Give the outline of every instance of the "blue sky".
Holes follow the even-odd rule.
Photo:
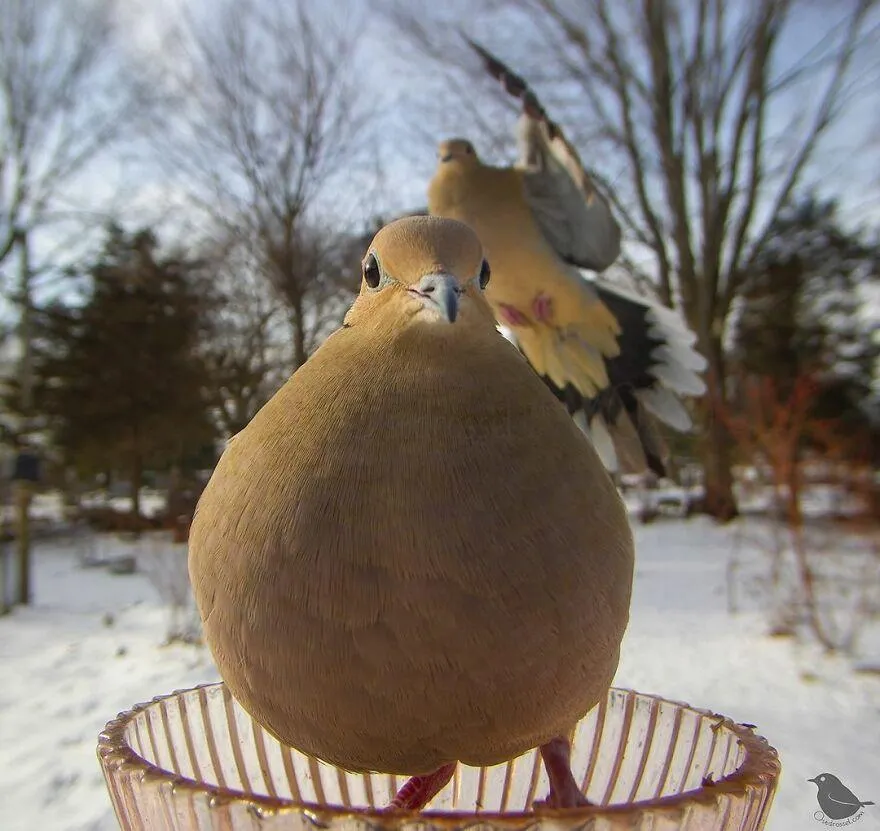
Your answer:
[[[415,103],[431,104],[423,95],[435,70],[390,34],[387,26],[368,14],[369,0],[338,0],[321,8],[335,19],[357,19],[367,22],[353,66],[375,111],[379,148],[387,181],[386,199],[391,210],[424,202],[424,188],[435,166],[434,149],[425,133],[425,126],[434,126],[437,140],[449,135],[474,135],[473,128],[456,108],[444,114],[431,107],[430,114],[413,112]],[[880,222],[880,139],[871,147],[870,134],[880,130],[880,64],[873,55],[858,70],[866,82],[875,81],[873,91],[865,91],[825,140],[819,162],[808,177],[821,187],[840,196],[849,216]],[[782,41],[779,54],[780,62],[789,64],[826,33],[840,13],[819,2],[794,18]],[[152,4],[143,0],[128,0],[127,4],[136,15],[139,41],[153,37],[149,47],[161,54],[161,40],[153,32],[177,13],[184,0],[161,0]],[[807,110],[818,89],[815,78],[791,96],[780,100],[770,118],[771,130],[780,130],[802,111]],[[444,18],[460,25],[471,25],[473,0],[448,0],[444,5]],[[473,30],[487,45],[506,55],[478,19]],[[480,148],[494,162],[510,161],[510,157],[493,157],[489,147]],[[494,83],[488,77],[484,88],[474,92],[486,97]],[[510,111],[506,128],[512,132],[516,116]],[[539,93],[551,96],[552,90],[539,87]],[[190,9],[207,1],[189,1]],[[589,148],[580,147],[583,155],[589,156]],[[849,0],[842,0],[837,9],[849,4]]]
[[[425,188],[435,166],[434,144],[448,135],[471,135],[487,160],[497,163],[511,161],[510,156],[493,155],[460,108],[438,109],[432,95],[437,71],[392,36],[385,25],[369,15],[369,0],[335,0],[333,4],[317,5],[334,21],[362,20],[365,24],[353,66],[370,107],[375,113],[374,125],[384,182],[373,206],[376,213],[388,214],[425,204]],[[808,178],[821,189],[840,198],[847,220],[880,226],[880,142],[870,138],[880,127],[880,79],[877,60],[872,60],[859,70],[865,82],[878,81],[846,113],[824,144],[823,151]],[[124,152],[91,167],[66,197],[67,206],[75,210],[103,210],[113,205],[126,206],[125,214],[133,219],[163,223],[169,235],[183,217],[191,215],[185,208],[187,193],[180,183],[161,176],[156,169],[128,159],[128,147]],[[122,22],[128,32],[127,49],[151,61],[163,61],[163,30],[174,22],[184,5],[195,13],[211,6],[209,0],[123,0],[121,7]],[[829,28],[836,10],[818,1],[792,23],[780,50],[781,61],[790,62]],[[474,16],[474,0],[448,0],[441,8],[445,20],[473,25],[470,31],[505,58],[504,36],[486,30],[484,19]],[[780,130],[810,104],[817,91],[813,82],[785,101],[772,115],[771,128]],[[337,185],[325,198],[327,212],[337,209],[345,215],[351,187],[362,188],[366,185],[355,177]],[[515,113],[498,109],[491,111],[506,122],[501,128],[513,132]],[[482,96],[489,94],[494,82],[487,78],[483,89],[474,92]],[[553,91],[536,83],[539,94],[552,98]],[[170,211],[165,203],[168,199],[178,206]],[[580,147],[583,156],[589,159],[589,148]],[[61,232],[57,228],[51,235],[54,241]],[[43,251],[50,240],[47,235],[43,241]],[[593,162],[601,172],[601,159]],[[425,111],[415,110],[423,102]]]

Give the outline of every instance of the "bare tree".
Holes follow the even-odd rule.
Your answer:
[[[79,178],[124,131],[136,88],[124,82],[115,40],[113,0],[5,0],[0,6],[0,295],[18,305],[17,377],[20,402],[12,431],[17,444],[26,449],[33,426],[33,358],[34,250],[38,235],[59,218],[56,213]],[[17,491],[17,529],[21,602],[29,602],[29,511],[31,486],[21,483]],[[7,285],[9,259],[17,251],[16,286]]]
[[[131,89],[120,82],[112,0],[5,0],[0,9],[0,263],[7,258],[23,235],[49,220],[54,200],[119,136],[125,125],[120,116],[129,111]]]
[[[164,118],[155,135],[164,163],[183,181],[210,217],[249,248],[255,264],[286,305],[293,336],[293,364],[298,367],[308,356],[314,319],[324,317],[333,298],[325,278],[325,239],[349,219],[337,206],[352,205],[351,193],[361,187],[357,175],[360,152],[366,148],[368,102],[359,92],[355,67],[357,20],[334,27],[312,7],[283,0],[229,0],[211,7],[209,17],[189,20],[178,33],[162,81],[166,95]]]
[[[200,620],[193,595],[188,572],[186,543],[169,538],[168,533],[153,534],[144,541],[137,565],[144,572],[155,589],[167,613],[164,645],[179,643],[199,645],[202,641]]]
[[[17,287],[3,286],[2,291],[19,305],[20,379],[23,413],[31,407],[31,337],[34,235],[55,220],[60,200],[81,174],[122,134],[133,100],[134,87],[122,82],[115,37],[113,0],[10,0],[0,6],[0,265],[4,264],[14,251],[18,250]]]
[[[230,437],[242,429],[284,381],[291,361],[283,310],[275,300],[271,288],[261,276],[246,247],[233,241],[231,245],[209,256],[214,274],[212,293],[214,297],[203,345],[204,357],[211,382],[210,396],[218,425],[224,437]]]
[[[871,592],[877,589],[876,546],[877,522],[870,516],[868,500],[850,500],[847,521],[838,516],[811,517],[805,499],[810,482],[806,460],[811,456],[822,460],[822,487],[837,493],[838,499],[858,493],[871,479],[863,474],[870,469],[858,456],[865,444],[863,438],[852,434],[840,419],[818,419],[813,411],[822,387],[817,377],[808,370],[786,381],[787,392],[770,376],[754,376],[742,370],[731,374],[738,391],[734,405],[718,398],[715,403],[719,417],[725,423],[745,458],[769,472],[771,503],[769,507],[771,568],[769,586],[773,600],[784,599],[775,611],[774,630],[778,633],[793,630],[801,617],[817,640],[827,649],[852,650],[867,619]],[[834,583],[820,575],[836,557],[844,554],[836,581],[847,586],[833,604],[825,594],[836,589]],[[847,547],[854,542],[864,562],[855,570],[845,568]],[[828,606],[840,606],[846,620],[835,620]],[[790,552],[794,566],[786,581],[786,553]],[[738,563],[735,558],[728,566],[732,578]],[[823,525],[828,533],[820,534]]]
[[[212,238],[203,243],[199,255],[212,277],[205,287],[208,309],[201,348],[211,386],[208,392],[216,422],[225,438],[240,432],[289,376],[296,346],[290,343],[288,321],[288,295],[297,291],[282,283],[267,281],[260,257],[263,253],[259,244],[250,246],[235,235],[224,244]],[[358,291],[361,279],[360,263],[371,238],[383,223],[377,219],[362,233],[315,231],[298,227],[298,269],[309,276],[309,305],[300,325],[295,328],[302,340],[300,350],[309,355],[338,326]],[[279,272],[269,272],[277,278]]]
[[[312,223],[302,218],[288,232],[274,233],[265,228],[256,240],[253,249],[261,258],[262,268],[276,294],[286,305],[293,338],[293,370],[301,365],[331,331],[339,325],[359,286],[361,275],[360,262],[367,244],[363,235],[339,230]]]
[[[679,307],[699,337],[699,346],[710,362],[710,392],[724,391],[727,372],[724,354],[728,323],[749,270],[768,242],[771,220],[790,199],[797,185],[813,171],[821,146],[846,109],[867,92],[863,62],[877,34],[876,0],[853,0],[825,7],[808,0],[761,0],[733,5],[722,0],[646,0],[624,4],[601,0],[511,0],[498,12],[483,11],[479,27],[468,31],[496,49],[495,43],[511,44],[509,61],[538,86],[554,84],[557,120],[566,121],[601,169],[595,173],[627,230],[628,267],[642,270],[656,283],[661,301]],[[729,436],[708,405],[702,407],[707,511],[723,519],[735,514]],[[411,41],[437,51],[437,38],[456,36],[458,32],[438,30],[429,5],[376,0]],[[473,61],[461,63],[460,73],[479,71]],[[480,94],[472,80],[471,97]]]

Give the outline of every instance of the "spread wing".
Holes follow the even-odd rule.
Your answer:
[[[545,347],[543,353],[554,352],[557,361],[529,359],[535,369],[592,441],[609,471],[640,471],[646,466],[659,476],[665,476],[667,451],[656,422],[661,422],[678,431],[685,432],[692,427],[691,417],[680,397],[701,395],[706,387],[700,375],[707,362],[694,348],[696,338],[676,313],[605,280],[585,280],[619,325],[619,350],[616,355],[595,354],[607,379],[601,388],[586,393],[573,383],[561,380],[567,375],[574,378],[573,372],[562,372],[559,365],[563,363],[566,353],[559,337]],[[506,336],[528,357],[535,354],[533,345],[526,342],[534,330],[524,329],[522,344],[516,332],[505,332]]]
[[[477,43],[469,40],[471,47],[480,55],[488,72],[499,81],[507,92],[522,101],[522,112],[518,127],[519,158],[515,166],[521,172],[525,196],[535,222],[548,242],[561,259],[582,268],[601,272],[612,263],[620,253],[621,231],[606,201],[598,192],[583,165],[575,148],[567,139],[559,126],[548,115],[534,92],[521,77]]]
[[[605,199],[598,192],[574,148],[525,81],[479,44],[468,40],[488,71],[523,106],[518,127],[520,154],[515,168],[520,172],[525,198],[537,228],[559,258],[572,267],[570,275],[585,303],[588,295],[596,313],[577,322],[567,319],[563,330],[544,327],[521,329],[509,336],[592,440],[609,469],[643,469],[645,465],[661,476],[666,474],[666,450],[655,421],[659,420],[681,432],[691,428],[691,418],[678,396],[703,394],[705,386],[699,375],[707,361],[693,349],[696,338],[674,312],[601,279],[588,280],[577,269],[603,271],[620,253],[621,231]],[[559,302],[560,312],[572,314],[585,304]],[[616,337],[616,348],[608,348],[607,335]],[[616,324],[610,329],[598,325],[610,320]],[[585,376],[593,380],[593,387],[581,381]]]

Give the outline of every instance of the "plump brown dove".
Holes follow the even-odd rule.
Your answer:
[[[692,427],[691,417],[678,396],[699,396],[706,390],[701,375],[707,361],[693,349],[696,338],[676,313],[605,279],[586,277],[582,270],[602,272],[616,260],[621,250],[621,231],[610,209],[583,166],[577,152],[523,80],[481,46],[469,40],[486,67],[523,106],[518,126],[519,158],[512,166],[493,167],[481,161],[470,141],[460,138],[443,141],[439,148],[439,166],[428,188],[428,213],[464,221],[476,230],[493,265],[493,279],[486,296],[498,321],[593,442],[609,470],[634,471],[648,467],[660,476],[666,475],[668,455],[654,418],[682,432]]]
[[[189,570],[208,645],[232,694],[251,715],[281,742],[349,771],[394,773],[411,777],[390,808],[420,810],[450,780],[456,763],[491,766],[540,746],[550,783],[550,807],[586,804],[569,769],[569,735],[577,721],[605,696],[616,670],[628,616],[633,570],[633,544],[624,505],[593,447],[519,352],[499,332],[483,294],[490,274],[480,241],[466,224],[426,215],[398,220],[378,232],[364,260],[362,287],[341,328],[330,337],[227,446],[198,504],[189,541]]]

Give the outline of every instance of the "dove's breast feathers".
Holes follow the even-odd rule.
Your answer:
[[[420,326],[375,342],[357,327],[338,331],[228,446],[202,498],[191,538],[191,574],[218,665],[234,695],[283,741],[344,768],[409,773],[430,772],[449,760],[475,764],[500,762],[563,732],[603,696],[617,667],[619,641],[627,620],[632,572],[632,539],[618,495],[587,440],[513,348],[494,331],[465,340]]]

